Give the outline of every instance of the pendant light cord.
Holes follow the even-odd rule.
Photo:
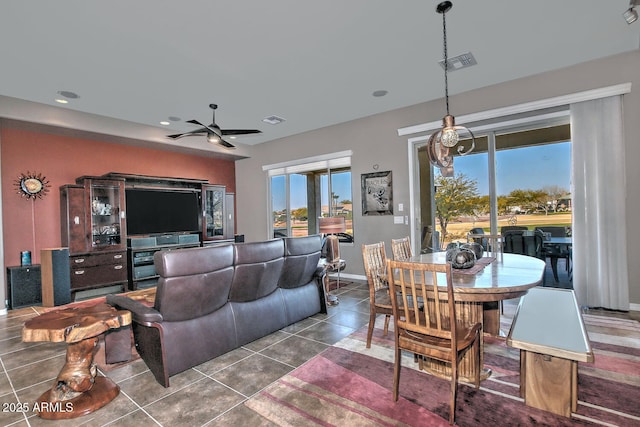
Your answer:
[[[442,13],[443,23],[443,36],[444,64],[445,88],[445,92],[446,110],[448,116],[449,114],[449,107],[448,84],[448,59],[447,48],[446,15],[446,11]]]

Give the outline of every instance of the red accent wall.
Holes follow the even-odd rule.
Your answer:
[[[61,246],[60,226],[60,203],[59,186],[67,184],[74,184],[77,177],[85,175],[101,175],[112,172],[209,180],[213,184],[225,185],[228,192],[235,192],[235,161],[222,160],[151,149],[43,133],[11,128],[0,128],[1,161],[4,258],[6,266],[20,266],[20,251],[31,250],[33,264],[40,264],[40,249]],[[15,184],[20,174],[29,172],[43,174],[51,185],[48,193],[43,199],[29,200],[19,195]]]

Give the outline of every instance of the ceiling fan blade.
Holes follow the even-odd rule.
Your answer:
[[[252,134],[263,133],[259,130],[255,129],[222,129],[220,130],[223,136],[224,135],[241,135]]]
[[[193,132],[212,132],[216,134],[219,134],[218,127],[214,124],[212,124],[208,126],[194,119],[186,121],[188,123],[194,124],[204,127],[201,129],[199,129]]]
[[[227,148],[236,148],[235,145],[232,144],[228,142],[221,138],[220,139],[219,144]]]
[[[189,133],[179,133],[181,134],[177,134],[167,135],[168,138],[177,139],[191,134]]]
[[[203,128],[204,129],[200,129],[183,133],[177,134],[168,135],[166,136],[173,139],[177,139],[188,136],[194,136],[205,135],[207,134],[207,130]]]

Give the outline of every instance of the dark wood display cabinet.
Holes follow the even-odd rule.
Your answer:
[[[202,228],[203,246],[214,245],[222,243],[234,242],[234,224],[235,220],[234,209],[234,193],[227,193],[224,186],[216,185],[202,185]]]
[[[69,248],[70,286],[72,296],[78,291],[121,285],[123,291],[149,287],[156,284],[157,276],[153,262],[154,253],[160,250],[171,250],[208,245],[226,244],[234,241],[234,194],[226,192],[225,186],[212,184],[200,179],[160,177],[111,172],[101,176],[81,176],[73,184],[60,186],[61,220],[61,234],[62,246]]]
[[[62,231],[61,235],[62,245],[69,248],[71,276],[71,292],[116,285],[122,285],[125,291],[127,280],[126,223],[125,202],[125,180],[85,176],[77,179],[75,185],[65,185],[60,188]]]

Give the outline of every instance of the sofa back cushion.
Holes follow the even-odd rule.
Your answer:
[[[311,235],[311,236],[288,238],[284,238],[285,252],[285,258],[283,272],[280,277],[279,283],[279,287],[289,289],[305,285],[312,281],[316,272],[321,254],[322,242],[320,235]]]
[[[231,302],[246,302],[255,300],[270,294],[277,289],[284,262],[284,243],[281,238],[267,241],[244,243],[238,243],[234,244],[235,254],[235,272],[229,298]]]
[[[234,250],[232,244],[227,245],[156,252],[154,259],[156,270],[160,277],[156,292],[155,307],[163,316],[164,321],[181,321],[200,317],[215,311],[227,303],[234,274]]]

